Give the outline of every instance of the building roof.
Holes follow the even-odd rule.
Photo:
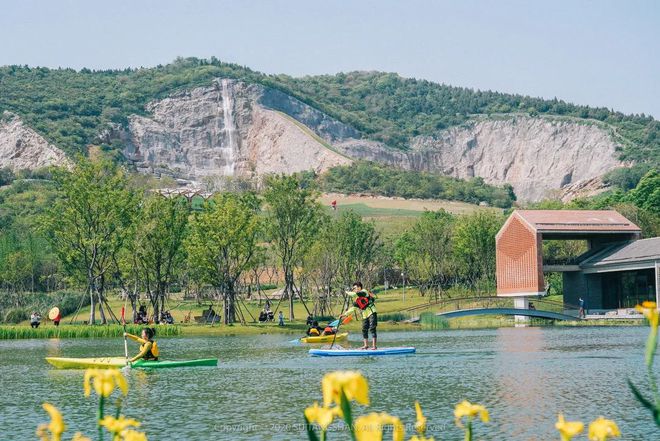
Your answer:
[[[660,261],[660,236],[655,238],[643,239],[625,243],[620,243],[609,246],[580,263],[580,266],[584,268],[631,264],[642,262]]]
[[[639,227],[614,210],[517,210],[513,212],[524,220],[533,229],[538,232],[613,232],[638,233],[641,231]]]

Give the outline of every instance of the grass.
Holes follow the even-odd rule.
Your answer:
[[[0,339],[19,339],[42,338],[113,338],[123,336],[123,327],[119,325],[99,325],[95,326],[83,325],[75,325],[45,326],[43,325],[34,329],[28,326],[0,326]],[[156,336],[174,336],[182,334],[180,326],[173,325],[156,326]],[[127,332],[134,334],[139,335],[143,327],[136,325],[127,325]]]

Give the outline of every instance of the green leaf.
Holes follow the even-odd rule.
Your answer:
[[[346,396],[342,389],[340,392],[340,406],[342,410],[343,414],[343,418],[349,429],[351,435],[351,439],[355,441],[356,440],[353,423],[352,410],[350,403],[346,397]]]
[[[305,425],[309,441],[319,441],[319,439],[314,430],[312,425],[309,421],[305,415],[304,417],[305,421]]]
[[[632,392],[635,397],[643,406],[651,411],[653,415],[656,425],[660,426],[660,408],[659,408],[644,397],[631,381],[630,379],[627,379],[627,382]]]

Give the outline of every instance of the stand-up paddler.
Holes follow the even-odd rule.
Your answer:
[[[353,306],[341,315],[343,317],[347,316],[356,311],[360,311],[362,320],[363,347],[360,349],[368,349],[368,343],[369,333],[371,333],[372,339],[372,345],[371,349],[377,349],[377,314],[375,306],[376,296],[364,289],[362,283],[358,281],[353,284],[353,290],[348,292],[353,301]]]

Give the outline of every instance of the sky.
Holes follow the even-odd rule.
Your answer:
[[[267,73],[284,73],[296,76],[363,70],[378,70],[452,85],[551,98],[556,97],[573,103],[608,107],[628,113],[646,113],[660,119],[660,1],[652,0],[466,0],[456,1],[388,0],[233,0],[0,0],[0,64],[101,69],[148,66],[168,63],[178,56],[214,57]]]

